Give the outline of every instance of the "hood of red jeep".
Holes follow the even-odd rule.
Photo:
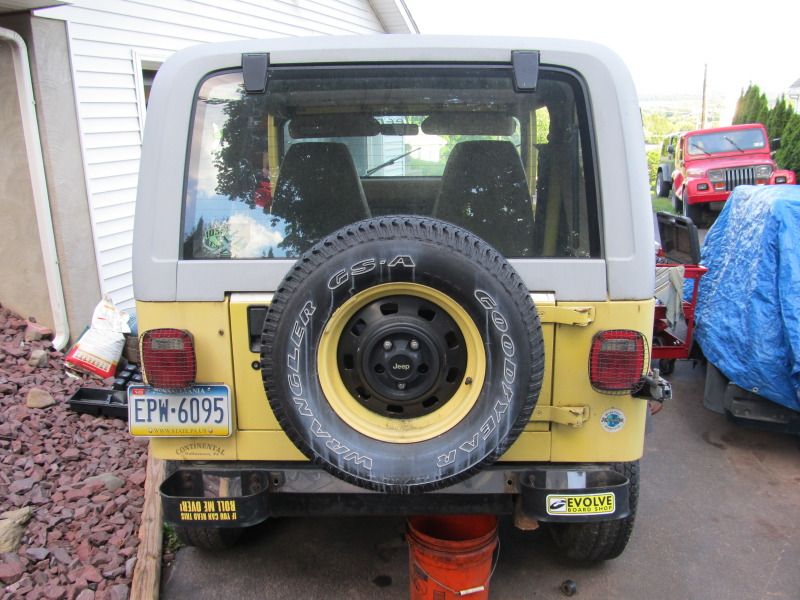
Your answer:
[[[717,153],[710,156],[703,155],[690,157],[686,155],[685,162],[686,169],[692,168],[708,170],[726,168],[734,168],[748,166],[767,164],[775,168],[775,164],[768,152],[757,151],[743,152],[736,151],[729,153]]]

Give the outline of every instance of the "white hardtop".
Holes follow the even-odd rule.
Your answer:
[[[207,301],[223,299],[227,292],[273,292],[294,260],[180,260],[181,213],[192,106],[199,82],[211,72],[240,68],[243,53],[269,53],[270,65],[364,63],[510,63],[512,50],[539,50],[541,64],[566,68],[576,72],[586,85],[595,149],[600,206],[602,258],[548,258],[514,259],[510,261],[532,291],[555,293],[557,301],[639,300],[652,298],[654,286],[653,228],[643,135],[637,95],[627,68],[618,56],[605,47],[587,42],[541,38],[395,35],[339,37],[312,37],[242,41],[200,45],[176,53],[160,69],[150,96],[140,169],[134,232],[134,291],[137,301]]]

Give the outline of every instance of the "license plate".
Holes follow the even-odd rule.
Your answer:
[[[226,437],[231,434],[230,390],[227,385],[210,384],[175,390],[164,390],[145,385],[132,385],[128,387],[128,398],[129,432],[135,436],[164,437],[201,436]]]

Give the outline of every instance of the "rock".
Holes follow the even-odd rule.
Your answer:
[[[72,562],[72,558],[69,553],[65,548],[61,547],[55,547],[50,549],[52,555],[54,559],[63,564],[68,565]]]
[[[136,557],[132,557],[125,562],[125,576],[127,579],[131,579],[133,574],[137,559]]]
[[[53,398],[47,391],[37,388],[33,388],[28,393],[26,399],[26,404],[28,408],[46,408],[55,404],[55,400]]]
[[[5,353],[13,357],[21,357],[27,354],[27,350],[20,344],[15,344],[7,344],[2,347]]]
[[[66,596],[66,589],[62,586],[53,583],[47,585],[44,589],[44,597],[50,600],[60,600]]]
[[[117,568],[105,570],[101,574],[107,579],[115,579],[120,576],[124,574],[124,567],[117,567]]]
[[[94,600],[96,594],[92,590],[88,589],[83,589],[75,598],[75,600]]]
[[[142,485],[146,479],[146,471],[142,470],[135,473],[128,477],[128,479],[133,485],[138,486]]]
[[[48,352],[43,349],[37,349],[32,351],[30,356],[28,360],[28,365],[37,368],[41,368],[47,366],[48,362]]]
[[[0,563],[0,581],[6,584],[11,584],[20,579],[24,572],[24,566],[19,562],[11,562],[9,563]]]
[[[69,461],[76,460],[80,458],[80,451],[74,447],[70,447],[60,454],[62,460]]]
[[[129,590],[127,585],[122,584],[118,584],[111,587],[108,591],[108,596],[109,600],[127,600],[129,594]]]
[[[0,517],[0,553],[11,552],[16,552],[21,542],[25,526],[34,511],[29,507],[25,507],[18,510],[4,512]]]
[[[41,340],[44,338],[51,337],[53,334],[52,330],[44,326],[34,322],[29,321],[26,327],[24,335],[25,341],[36,341]]]
[[[9,487],[9,492],[13,494],[17,494],[26,492],[30,490],[36,482],[33,478],[28,477],[23,479],[15,480]]]
[[[107,491],[114,492],[125,484],[124,480],[110,473],[103,473],[98,475],[92,476],[86,479],[85,482],[88,485],[97,482],[101,482]]]
[[[89,582],[99,583],[104,580],[103,576],[97,568],[88,564],[81,572],[81,576]]]
[[[25,551],[25,555],[30,558],[36,561],[40,561],[45,559],[50,555],[50,551],[45,548],[41,547],[32,547],[34,548],[29,548]]]

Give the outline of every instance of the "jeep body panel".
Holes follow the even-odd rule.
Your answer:
[[[500,460],[510,462],[624,462],[638,459],[642,455],[647,406],[646,400],[626,396],[602,395],[591,388],[587,364],[592,336],[598,331],[624,328],[646,332],[649,340],[652,330],[653,301],[558,303],[561,308],[592,309],[592,321],[584,326],[552,322],[555,317],[547,315],[547,306],[555,307],[553,300],[536,295],[545,341],[545,379],[537,407],[586,407],[586,420],[577,426],[539,420],[536,413],[517,441]],[[281,429],[270,410],[262,383],[260,370],[253,368],[260,355],[249,350],[246,321],[246,307],[263,305],[270,298],[262,294],[237,294],[220,302],[137,302],[137,320],[148,328],[172,327],[189,329],[193,334],[197,358],[197,380],[208,383],[225,382],[230,384],[235,435],[225,438],[152,438],[150,447],[156,457],[173,460],[254,460],[307,461]],[[625,424],[613,431],[603,427],[601,416],[610,409],[618,409],[625,417]]]

